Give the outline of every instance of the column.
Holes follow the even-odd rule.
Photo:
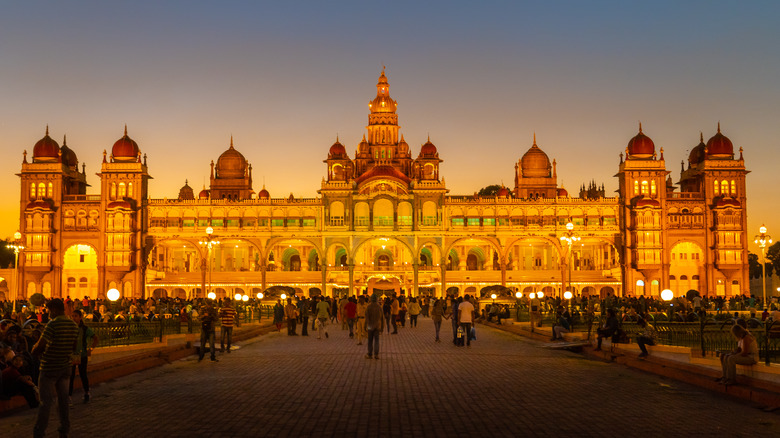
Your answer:
[[[418,291],[419,285],[418,286],[419,280],[419,265],[415,257],[415,261],[413,263],[413,295],[411,295],[416,297],[419,296],[419,289]]]
[[[442,297],[446,297],[447,292],[446,273],[446,262],[447,262],[446,258],[442,258],[440,265],[440,275],[441,279]]]
[[[327,269],[327,264],[323,263],[322,276],[321,284],[321,288],[323,296],[327,295],[326,294],[326,289]]]
[[[501,273],[501,285],[506,288],[506,264],[507,263],[502,260],[498,263],[500,263]]]
[[[348,265],[349,275],[349,292],[350,296],[355,295],[357,295],[354,290],[354,262],[350,262]]]

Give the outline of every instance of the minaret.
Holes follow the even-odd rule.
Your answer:
[[[398,134],[400,127],[398,124],[398,118],[396,114],[397,105],[396,101],[391,98],[389,92],[389,85],[385,73],[384,66],[381,74],[380,74],[377,85],[377,95],[369,104],[370,111],[368,128],[368,141],[371,147],[372,158],[376,161],[390,160],[397,155]],[[384,159],[382,154],[384,151]]]

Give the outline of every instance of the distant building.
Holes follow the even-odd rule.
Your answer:
[[[79,171],[76,154],[63,142],[62,147],[47,134],[34,145],[31,162],[25,154],[21,172],[21,228],[25,248],[20,263],[24,296],[38,291],[47,296],[105,296],[107,289],[118,288],[124,296],[203,296],[208,284],[219,296],[256,293],[276,284],[294,287],[302,295],[392,291],[409,294],[477,293],[487,285],[501,284],[521,292],[541,291],[554,296],[570,286],[579,294],[657,295],[667,287],[679,293],[695,288],[706,294],[732,295],[748,291],[745,176],[742,148],[735,158],[732,142],[720,132],[694,148],[682,167],[677,191],[666,168],[663,152],[640,130],[620,155],[618,197],[606,197],[603,185],[582,186],[579,198],[573,198],[558,184],[556,166],[535,141],[515,165],[515,184],[490,197],[450,195],[440,171],[439,149],[427,138],[415,157],[400,131],[396,106],[383,70],[369,108],[367,132],[352,156],[338,139],[327,151],[325,175],[314,199],[281,194],[274,197],[264,188],[254,193],[251,165],[232,143],[211,165],[210,185],[196,196],[186,182],[176,197],[149,200],[146,157],[126,132],[103,157],[97,194],[87,194],[86,170]],[[570,220],[580,240],[570,249],[561,239]],[[214,247],[210,264],[204,242],[208,226],[219,244]]]

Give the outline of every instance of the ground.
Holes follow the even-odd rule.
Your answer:
[[[480,326],[471,348],[453,346],[449,321],[444,322],[442,343],[435,343],[432,321],[422,317],[418,328],[399,328],[399,335],[381,335],[379,360],[365,360],[366,346],[357,346],[338,325],[329,325],[330,339],[273,333],[247,342],[231,354],[218,354],[219,362],[198,362],[196,356],[94,387],[92,402],[82,405],[80,391],[73,396],[71,437],[113,437],[396,436],[535,436],[553,437],[576,436],[776,436],[780,431],[780,416],[696,387],[628,369],[615,364],[591,360],[571,352],[540,349],[535,341]],[[0,420],[0,436],[30,437],[36,413],[31,410]],[[54,408],[49,426],[49,436],[56,436],[58,417]]]

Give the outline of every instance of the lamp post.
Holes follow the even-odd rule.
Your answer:
[[[114,288],[107,290],[106,297],[110,300],[111,304],[111,309],[114,314],[114,319],[116,318],[116,314],[118,313],[116,310],[116,302],[119,298],[120,297],[120,293],[118,289]]]
[[[759,229],[759,234],[755,236],[755,242],[761,250],[762,256],[762,278],[763,306],[766,307],[767,306],[766,283],[766,248],[767,244],[772,244],[772,240],[771,236],[767,234],[767,229],[763,224]]]
[[[669,289],[666,289],[661,292],[661,298],[670,305],[669,309],[668,320],[671,324],[672,321],[673,309],[672,310],[673,305],[671,302],[672,298],[673,300],[674,295],[673,291]]]
[[[21,241],[22,235],[18,230],[14,235],[14,244],[6,246],[14,251],[15,258],[14,271],[14,298],[12,312],[15,313],[16,311],[16,305],[18,300],[19,290],[18,277],[19,279],[19,271],[18,264],[19,252],[25,248],[21,245]]]
[[[519,323],[520,317],[519,319],[520,312],[521,298],[522,300],[523,294],[523,293],[519,291],[518,290],[515,294],[516,300],[516,319]]]
[[[563,295],[564,299],[568,300],[567,301],[567,310],[569,310],[571,306],[571,300],[573,295],[572,292],[567,290]]]
[[[199,244],[207,247],[207,256],[208,274],[207,293],[207,297],[213,299],[217,298],[215,293],[213,298],[209,295],[214,292],[208,293],[208,291],[211,287],[212,274],[212,270],[213,264],[211,260],[211,252],[213,247],[220,244],[219,241],[212,238],[213,228],[210,226],[206,228],[206,233],[207,235],[205,240],[199,242]]]
[[[572,289],[571,285],[572,283],[571,279],[572,273],[572,264],[573,260],[572,247],[573,243],[582,239],[578,236],[576,236],[573,230],[575,225],[570,221],[566,224],[566,231],[563,236],[560,237],[560,240],[567,243],[568,247],[568,268],[569,272],[568,281],[569,279],[568,289],[571,290]],[[562,280],[561,288],[563,294],[564,285]]]

